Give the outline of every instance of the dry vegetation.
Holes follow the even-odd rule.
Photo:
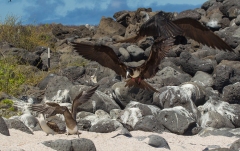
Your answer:
[[[34,67],[27,64],[23,65],[24,64],[19,65],[19,59],[22,59],[17,57],[11,58],[4,57],[0,56],[0,91],[7,93],[16,97],[20,95],[23,91],[21,86],[24,85],[35,86],[44,78],[51,73],[56,73],[64,67],[71,66],[83,66],[88,62],[84,59],[79,59],[79,57],[73,58],[71,60],[71,62],[62,62],[59,66],[55,68],[51,68],[48,72],[39,70],[37,67]],[[51,51],[52,49],[55,54],[55,48],[56,38],[52,33],[52,29],[57,26],[54,24],[29,25],[22,25],[18,17],[9,15],[4,21],[0,22],[0,42],[7,42],[14,46],[14,47],[19,48],[25,49],[29,51],[33,51],[38,46],[50,47]],[[75,26],[67,26],[69,28],[75,29],[79,27]],[[74,57],[72,56],[66,56],[68,57]]]
[[[54,43],[55,43],[54,39],[55,39],[52,33],[53,24],[31,25],[27,25],[23,26],[17,17],[13,16],[9,16],[1,23],[0,24],[0,41],[6,41],[10,43],[16,47],[25,49],[29,51],[33,50],[36,46],[42,46],[49,47],[54,50]]]
[[[52,33],[52,29],[54,26],[54,24],[48,25],[50,24],[36,25],[22,25],[18,18],[14,16],[9,16],[2,22],[0,22],[0,42],[7,42],[18,48],[22,48],[30,51],[34,50],[37,46],[41,46],[50,47],[54,51],[55,38]],[[46,76],[47,76],[48,72],[41,71],[36,68],[36,70],[32,69],[27,69],[32,67],[28,65],[19,65],[18,62],[19,58],[8,58],[2,57],[0,60],[0,92],[5,92],[11,95],[16,96],[22,91],[20,86],[23,84],[35,86],[41,80]]]

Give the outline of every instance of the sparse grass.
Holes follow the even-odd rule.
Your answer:
[[[88,61],[82,58],[80,60],[78,57],[70,56],[66,56],[66,59],[62,58],[64,60],[69,60],[67,61],[62,61],[58,67],[52,68],[47,72],[41,71],[35,67],[28,65],[19,65],[18,62],[20,58],[6,58],[3,56],[0,60],[0,90],[16,97],[24,91],[21,85],[26,85],[35,86],[44,78],[51,73],[58,73],[60,69],[70,66],[82,66],[86,65]],[[0,21],[0,42],[5,41],[14,45],[14,47],[26,49],[26,50],[30,51],[34,50],[37,46],[41,46],[50,47],[50,49],[54,51],[55,42],[55,38],[52,32],[53,27],[54,29],[55,24],[30,25],[22,25],[21,21],[19,21],[19,17],[14,16],[10,14],[4,21]],[[74,57],[70,59],[69,57]]]
[[[15,58],[5,58],[0,60],[0,91],[6,92],[6,93],[14,96],[18,96],[22,91],[21,85],[23,84],[28,85],[35,86],[45,77],[50,73],[42,71],[41,71],[35,67],[28,65],[18,65],[17,59]]]
[[[19,72],[25,76],[24,84],[26,85],[35,86],[45,77],[50,73],[43,71],[42,71],[35,67],[28,65],[18,65],[16,68],[16,70],[21,71]]]
[[[5,99],[1,101],[2,103],[8,105],[8,106],[12,106],[13,105],[13,101],[8,99]]]
[[[6,93],[14,95],[18,90],[19,86],[25,82],[25,76],[16,68],[18,63],[13,61],[17,59],[12,59],[8,58],[10,59],[4,59],[0,60],[0,91],[6,92]],[[9,61],[10,60],[12,61]]]
[[[3,22],[0,22],[0,41],[4,41],[8,42],[12,44],[16,47],[25,49],[29,51],[33,50],[36,46],[41,46],[50,47],[53,51],[54,47],[54,36],[52,35],[52,31],[53,25],[47,24],[37,25],[29,25],[23,26],[19,20],[19,17],[14,16],[12,15],[8,15]]]
[[[15,115],[19,115],[21,113],[16,109],[18,108],[14,107],[14,103],[13,101],[8,99],[3,99],[5,100],[0,101],[0,116],[2,116],[6,118],[8,118]]]

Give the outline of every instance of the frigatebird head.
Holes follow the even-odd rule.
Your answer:
[[[126,73],[126,79],[129,78],[131,78],[133,76],[133,72],[134,73],[132,68],[127,68]]]

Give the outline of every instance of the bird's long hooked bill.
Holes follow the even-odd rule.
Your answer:
[[[128,70],[126,73],[126,80],[128,78],[130,74]]]

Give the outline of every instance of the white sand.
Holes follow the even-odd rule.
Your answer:
[[[168,149],[157,149],[150,146],[145,143],[149,140],[147,139],[142,140],[144,141],[140,141],[134,137],[144,136],[148,136],[152,134],[159,135],[165,138],[169,144],[172,151],[201,151],[209,145],[218,145],[222,147],[226,147],[229,148],[232,143],[239,138],[234,137],[214,136],[204,137],[200,137],[196,135],[194,136],[185,136],[168,133],[159,134],[155,133],[139,131],[132,131],[131,133],[133,137],[129,138],[121,135],[114,138],[110,138],[118,133],[117,131],[110,133],[98,133],[82,131],[80,138],[85,138],[89,139],[93,141],[96,147],[97,151],[157,151],[155,150],[164,151]],[[10,149],[14,150],[19,149],[23,149],[27,151],[51,151],[54,150],[41,144],[41,142],[49,140],[64,139],[73,139],[77,138],[77,135],[70,135],[68,136],[64,134],[58,134],[53,136],[51,135],[47,136],[43,131],[35,131],[34,135],[25,133],[14,129],[9,129],[11,136],[7,136],[0,134],[0,151],[5,151]]]

